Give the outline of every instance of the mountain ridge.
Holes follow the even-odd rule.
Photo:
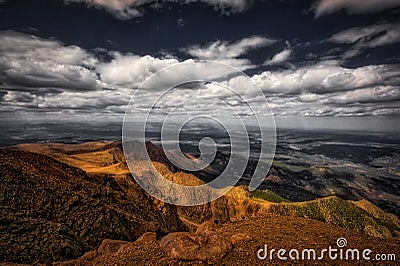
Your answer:
[[[41,174],[50,179],[44,182],[53,186],[51,180],[59,180],[59,175],[63,175],[63,169],[68,173],[72,173],[71,180],[76,180],[76,185],[89,184],[90,191],[86,201],[77,203],[73,201],[67,205],[85,209],[89,217],[94,216],[91,226],[95,226],[98,216],[95,202],[100,205],[100,209],[105,208],[122,219],[123,228],[130,228],[131,236],[117,230],[119,226],[113,228],[118,233],[112,238],[123,240],[132,243],[146,233],[155,232],[154,242],[174,232],[188,232],[175,237],[191,237],[203,224],[211,221],[228,228],[234,223],[241,224],[253,219],[265,219],[261,217],[280,217],[293,220],[306,219],[310,225],[322,223],[354,232],[361,233],[360,240],[363,236],[389,240],[395,243],[399,239],[400,225],[398,217],[383,211],[367,200],[348,201],[335,197],[322,198],[304,202],[292,202],[269,190],[257,190],[251,193],[242,185],[235,187],[224,196],[210,203],[191,207],[177,207],[162,203],[146,194],[138,185],[130,174],[124,161],[121,142],[92,142],[78,145],[50,144],[26,144],[0,150],[2,155],[0,174],[8,182],[2,182],[3,191],[8,190],[15,191],[19,185],[13,187],[12,180],[20,178],[14,173],[17,172],[27,180],[31,189],[38,188],[34,179],[41,179]],[[96,241],[78,243],[68,240],[78,247],[65,245],[60,247],[58,257],[54,257],[38,240],[38,246],[44,248],[47,258],[40,257],[40,252],[36,249],[30,259],[17,261],[22,262],[34,262],[33,258],[44,261],[66,260],[80,256],[86,251],[93,250],[105,239],[110,238],[111,234],[99,234],[92,230],[85,235],[96,235]],[[197,185],[205,183],[196,176],[169,165],[162,150],[153,144],[147,142],[146,147],[153,150],[149,154],[155,168],[169,179],[175,182],[188,185]],[[8,221],[9,225],[24,219],[35,221],[33,228],[38,228],[49,219],[42,221],[34,220],[38,207],[25,206],[23,211],[17,204],[14,208],[18,215],[7,209],[8,200],[3,197],[2,208],[3,216],[13,218]],[[69,224],[65,227],[63,223],[55,227],[49,222],[46,228],[56,236],[58,227],[73,234],[77,228],[72,230]],[[29,245],[29,235],[15,233],[16,244],[21,240],[20,246]],[[60,199],[70,198],[65,187],[60,187],[57,191]],[[36,204],[46,210],[54,210],[55,203],[46,204],[41,202]],[[12,248],[4,256],[11,261],[16,261]],[[279,182],[279,171],[273,170],[274,174],[266,177]],[[131,215],[138,218],[136,225],[129,227]],[[56,218],[66,216],[59,208],[55,208]],[[133,208],[143,206],[148,209],[148,213],[139,212]],[[62,244],[65,237],[60,239],[54,238],[54,245]],[[107,218],[111,225],[121,223]],[[95,253],[92,262],[103,255]],[[228,249],[224,256],[233,256]],[[32,194],[27,191],[23,191],[26,197]],[[175,238],[171,236],[171,243],[175,243]],[[202,258],[194,258],[194,261],[202,261]],[[55,169],[46,169],[47,164]],[[163,258],[169,261],[168,256],[164,254]],[[24,231],[26,226],[19,225]],[[42,230],[36,234],[44,234]],[[7,231],[6,226],[1,231]],[[17,196],[11,195],[14,200]]]

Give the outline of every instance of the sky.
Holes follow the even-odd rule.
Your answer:
[[[82,120],[95,117],[99,119],[122,119],[132,96],[143,105],[150,104],[155,92],[154,88],[141,88],[140,93],[133,94],[145,80],[162,69],[178,63],[210,60],[230,65],[245,73],[263,93],[270,105],[266,107],[246,84],[241,76],[227,75],[201,65],[176,74],[196,78],[199,73],[212,73],[223,86],[236,86],[241,95],[250,100],[250,104],[268,112],[270,108],[276,120],[293,127],[312,120],[320,127],[333,125],[362,128],[374,127],[396,129],[400,115],[400,0],[394,0],[231,0],[169,0],[165,1],[145,0],[87,0],[41,1],[0,0],[0,118],[4,120],[49,119],[67,119]],[[179,105],[185,111],[200,114],[209,112],[228,117],[230,108],[221,108],[215,99],[221,100],[242,114],[246,114],[246,106],[229,91],[214,83],[204,83],[197,86],[178,88],[162,101],[162,108],[174,108]],[[200,99],[182,104],[189,99],[195,99],[201,94]]]

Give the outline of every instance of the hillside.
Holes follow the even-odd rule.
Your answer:
[[[273,214],[284,216],[308,218],[332,224],[340,227],[354,230],[367,235],[383,238],[390,237],[400,237],[400,221],[398,217],[392,214],[386,213],[371,203],[365,200],[359,201],[348,201],[335,197],[329,197],[303,202],[291,202],[270,191],[257,190],[253,192],[249,192],[246,187],[240,186],[232,189],[223,197],[215,201],[205,205],[190,207],[178,207],[178,212],[181,219],[190,227],[186,221],[191,221],[190,225],[196,224],[198,225],[212,218],[223,222],[234,221]],[[195,231],[195,226],[190,228]]]
[[[62,162],[64,162],[75,167],[80,168],[89,173],[98,173],[118,175],[125,175],[130,173],[125,163],[121,142],[89,142],[81,144],[70,144],[48,143],[21,144],[11,149],[22,150],[37,153],[49,156]]]
[[[155,201],[140,189],[138,185],[126,177],[125,183],[129,185],[129,193],[111,177],[106,175],[90,175],[81,170],[42,155],[20,151],[0,149],[0,220],[0,242],[3,246],[0,250],[0,257],[4,261],[11,261],[23,263],[38,261],[48,262],[77,257],[89,250],[95,249],[105,237],[132,241],[149,230],[163,234],[183,229],[177,216],[175,207]]]

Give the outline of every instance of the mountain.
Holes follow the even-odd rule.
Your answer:
[[[398,236],[400,231],[400,222],[397,216],[383,211],[370,202],[364,199],[358,200],[345,200],[334,196],[319,198],[315,195],[307,194],[303,188],[297,184],[294,173],[296,169],[274,163],[262,187],[269,187],[273,184],[272,189],[257,190],[251,193],[242,185],[235,187],[223,197],[213,202],[194,207],[177,207],[179,217],[189,230],[195,230],[198,225],[212,218],[216,218],[222,222],[230,221],[270,213],[310,218],[334,224],[341,227],[353,229],[370,235],[383,237],[392,236]],[[114,179],[121,183],[121,173],[129,173],[124,157],[121,142],[91,142],[80,144],[30,144],[20,145],[13,148],[42,153],[81,168],[88,172],[101,173],[109,173],[110,169],[115,169]],[[186,185],[200,185],[212,178],[221,171],[221,168],[229,158],[224,154],[218,153],[213,163],[203,171],[193,173],[180,170],[170,162],[162,149],[150,142],[145,142],[146,147],[149,157],[158,172],[168,179],[176,183]],[[250,174],[255,165],[251,160],[244,175]],[[138,145],[143,145],[138,142],[132,142],[133,148]],[[286,198],[281,197],[276,191],[281,192]],[[243,179],[239,183],[243,183]]]
[[[371,244],[381,250],[393,253],[399,245],[400,223],[397,216],[385,212],[367,200],[345,200],[338,197],[312,198],[308,200],[294,201],[296,194],[289,198],[290,190],[283,196],[270,189],[265,189],[249,192],[245,185],[239,185],[217,200],[203,205],[190,207],[175,207],[161,202],[151,197],[140,188],[131,175],[126,165],[121,142],[92,142],[81,144],[25,144],[1,150],[0,179],[2,219],[0,223],[2,243],[6,243],[0,254],[1,260],[24,263],[62,261],[66,265],[93,264],[107,265],[114,263],[138,264],[148,259],[150,264],[173,264],[186,261],[197,263],[206,262],[215,262],[223,264],[257,261],[255,253],[266,241],[279,244],[283,247],[297,244],[317,246],[332,244],[339,237],[345,237],[361,247]],[[180,184],[199,185],[205,182],[203,177],[217,173],[218,169],[209,168],[199,173],[184,172],[169,162],[163,150],[151,143],[145,143],[154,167],[168,179]],[[274,166],[266,178],[266,182],[272,182],[278,187],[288,174],[285,169]]]

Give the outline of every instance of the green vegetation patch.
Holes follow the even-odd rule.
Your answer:
[[[290,202],[290,201],[273,192],[269,190],[260,190],[256,189],[256,190],[249,192],[249,197],[253,199],[260,199],[266,201],[275,203]]]
[[[286,164],[282,162],[274,161],[272,165],[274,167],[278,169],[280,169],[284,171],[285,172],[298,173],[304,171],[308,169],[309,168],[304,166],[292,165]]]
[[[384,237],[397,235],[400,229],[395,223],[377,218],[365,210],[350,202],[336,197],[329,197],[307,202],[297,203],[291,203],[275,204],[272,208],[273,212],[283,215],[292,215],[331,223],[340,227],[352,229],[375,236]]]

